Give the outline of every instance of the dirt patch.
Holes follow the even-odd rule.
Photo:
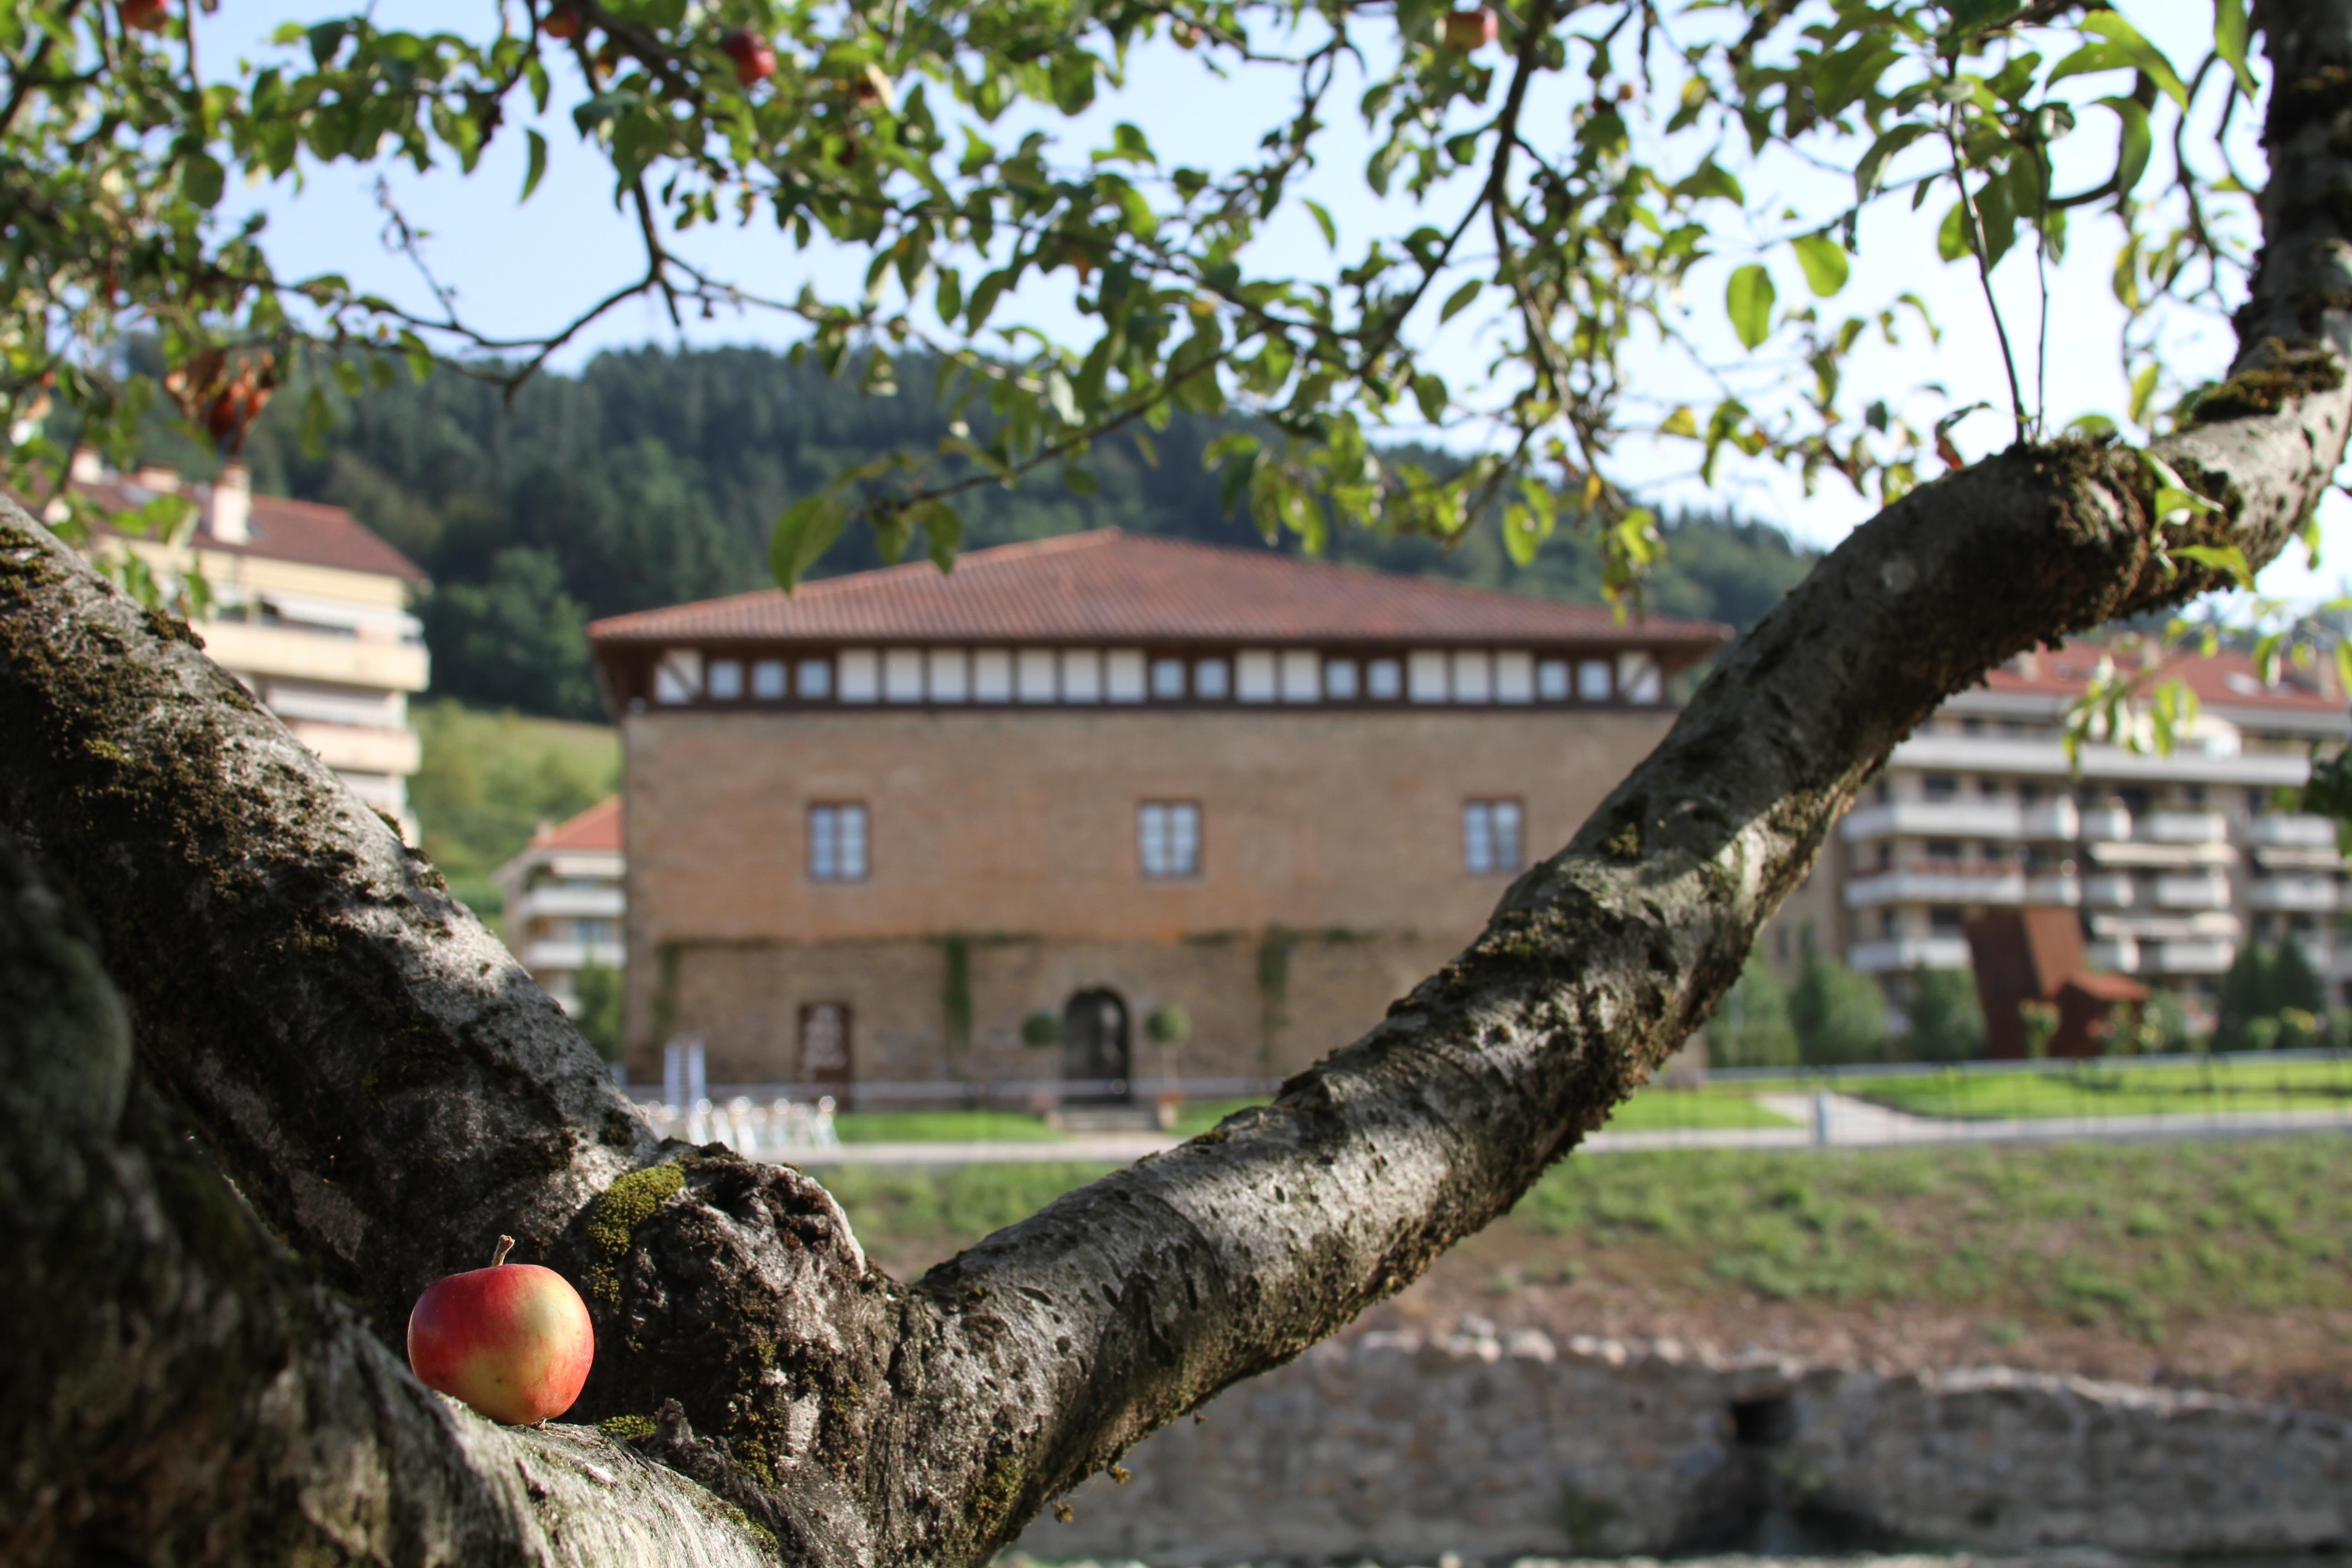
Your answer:
[[[1564,1238],[1534,1237],[1508,1222],[1456,1247],[1418,1283],[1366,1316],[1349,1333],[1378,1328],[1450,1331],[1475,1319],[1505,1330],[1529,1326],[1557,1336],[1586,1334],[1633,1341],[1669,1340],[1725,1353],[1756,1351],[1894,1373],[1990,1364],[2154,1385],[2188,1388],[2352,1415],[2352,1310],[2313,1308],[2174,1315],[2153,1338],[2117,1324],[2084,1322],[2042,1312],[1969,1310],[1924,1300],[1835,1301],[1780,1299],[1694,1279],[1671,1249],[1595,1258],[1592,1250]]]

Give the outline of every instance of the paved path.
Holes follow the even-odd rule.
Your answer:
[[[1848,1095],[1762,1094],[1757,1102],[1790,1121],[1793,1125],[1764,1128],[1703,1128],[1601,1131],[1586,1140],[1583,1148],[1595,1153],[1703,1148],[1785,1150],[2053,1142],[2256,1137],[2352,1130],[2352,1110],[2329,1109],[1967,1121],[1928,1118],[1895,1111]],[[948,1166],[988,1163],[1076,1163],[1121,1165],[1175,1146],[1179,1139],[1155,1132],[1084,1134],[1065,1140],[852,1143],[792,1152],[787,1158],[798,1165]]]

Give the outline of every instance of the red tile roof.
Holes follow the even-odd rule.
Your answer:
[[[2290,669],[2276,686],[2263,686],[2252,658],[2244,651],[2224,648],[2209,657],[2179,652],[2161,660],[2159,679],[2180,677],[2203,706],[2278,711],[2342,712],[2345,698],[2329,690],[2309,672]],[[2140,660],[2137,650],[2110,648],[2094,641],[2074,641],[2055,651],[2032,651],[1989,672],[1985,686],[1994,692],[2029,693],[2070,699],[2080,694],[2094,678],[2103,657],[2113,656],[2119,672],[2128,675]]]
[[[343,509],[258,493],[250,497],[249,540],[239,543],[218,539],[211,532],[208,511],[200,510],[200,523],[192,542],[204,550],[398,577],[421,586],[428,581],[426,573]],[[143,504],[159,493],[126,474],[72,487],[108,510],[129,510]],[[203,510],[211,488],[182,481],[178,491]]]
[[[531,848],[561,850],[623,850],[624,805],[621,798],[616,795],[605,799],[558,825],[541,829],[529,841]]]
[[[772,590],[607,618],[590,626],[591,640],[601,644],[778,640],[915,642],[979,640],[1584,642],[1704,654],[1730,638],[1729,626],[1657,615],[1619,625],[1607,609],[1307,560],[1264,550],[1226,547],[1108,530],[971,552],[945,576],[926,561],[807,583],[791,595]]]

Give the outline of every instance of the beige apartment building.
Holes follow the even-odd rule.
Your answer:
[[[590,628],[601,678],[623,729],[626,783],[626,1035],[632,1076],[649,1078],[667,1040],[700,1042],[714,1082],[801,1083],[847,1095],[859,1084],[1077,1079],[1117,1100],[1139,1081],[1278,1075],[1342,1046],[1476,931],[1514,874],[1571,831],[1669,726],[1675,677],[1724,643],[1726,627],[1655,616],[1622,625],[1600,610],[1284,557],[1106,531],[969,553],[945,576],[926,563],[605,620]]]
[[[508,947],[544,989],[570,1013],[579,1008],[578,978],[591,965],[616,971],[623,967],[622,919],[625,910],[623,805],[615,795],[559,824],[543,825],[521,851],[494,873],[503,893],[503,923]]]
[[[2063,744],[2065,712],[2088,687],[2108,649],[2079,643],[2022,655],[1947,703],[1892,753],[1885,772],[1845,818],[1810,888],[1781,914],[1768,952],[1786,963],[1791,929],[1809,920],[1858,969],[1885,983],[1898,1028],[1912,978],[1924,970],[1969,968],[1966,921],[1982,909],[2056,905],[2079,912],[2093,964],[2194,997],[2211,998],[2244,941],[2296,941],[2336,999],[2352,1003],[2352,944],[2338,934],[2338,915],[2352,906],[2331,820],[2282,809],[2277,796],[2305,783],[2313,743],[2341,744],[2352,727],[2331,671],[2289,673],[2267,686],[2242,652],[2171,658],[2157,675],[2180,678],[2200,700],[2198,715],[2169,753],[2116,744],[2084,744],[2075,772]]]
[[[102,539],[100,548],[132,551],[166,581],[200,570],[214,597],[212,616],[198,627],[209,657],[238,678],[365,802],[399,822],[411,843],[418,837],[405,786],[419,763],[419,739],[408,724],[407,698],[427,687],[429,661],[410,601],[427,584],[424,572],[342,509],[254,493],[244,465],[229,463],[213,483],[192,483],[167,467],[114,473],[86,448],[73,457],[72,487],[110,511],[129,511],[169,493],[194,506],[196,528],[180,543],[116,534]]]

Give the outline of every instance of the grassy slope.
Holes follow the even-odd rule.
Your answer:
[[[2041,1073],[1856,1080],[1846,1091],[1900,1110],[1926,1116],[1969,1119],[2149,1114],[2197,1114],[2259,1110],[2352,1108],[2352,1059],[2334,1061],[2231,1062],[2208,1069],[2192,1067],[2137,1068],[2126,1065],[2091,1065]]]
[[[411,798],[424,832],[424,847],[467,903],[495,923],[500,899],[489,874],[523,847],[541,821],[561,821],[618,790],[620,769],[618,732],[608,726],[568,722],[467,708],[452,700],[419,703],[412,714],[422,742],[422,764],[411,782]]]
[[[1992,1320],[2024,1318],[2099,1325],[2147,1341],[2200,1315],[2352,1309],[2352,1259],[2339,1243],[2352,1225],[2344,1141],[2324,1136],[2263,1142],[1884,1151],[1826,1154],[1710,1151],[1596,1156],[1568,1161],[1447,1267],[1508,1271],[1513,1285],[1601,1276],[1660,1299],[1746,1298],[1827,1304],[1865,1314],[1910,1305],[1958,1310]],[[1043,1163],[908,1173],[847,1168],[826,1174],[866,1245],[891,1268],[910,1273],[1093,1176],[1099,1167]]]

